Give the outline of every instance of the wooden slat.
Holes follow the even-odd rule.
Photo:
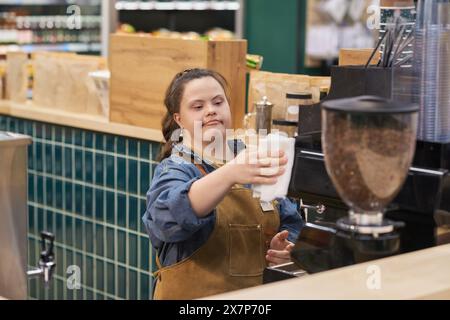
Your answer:
[[[241,128],[245,114],[245,98],[246,76],[246,65],[247,41],[208,41],[208,60],[207,67],[220,73],[226,78],[230,87],[230,104],[232,115],[234,128]]]
[[[18,102],[22,102],[26,101],[27,97],[28,81],[28,55],[24,52],[7,52],[6,77],[6,98]]]
[[[415,0],[381,0],[380,2],[380,6],[383,7],[404,7],[415,6],[414,1]]]
[[[369,59],[374,49],[341,49],[339,56],[339,66],[360,65],[365,65]],[[376,52],[373,57],[370,64],[373,65],[377,64],[380,58],[380,52]]]

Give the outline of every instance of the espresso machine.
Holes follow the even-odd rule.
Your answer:
[[[347,199],[342,187],[351,189],[354,182],[348,176],[347,185],[342,181],[343,187],[333,179],[332,164],[348,160],[348,157],[333,158],[333,153],[328,150],[330,158],[326,160],[325,137],[323,125],[332,125],[325,120],[327,109],[333,109],[333,99],[339,99],[339,91],[331,91],[329,96],[320,104],[313,105],[300,109],[300,118],[309,120],[306,125],[299,125],[296,141],[296,153],[294,167],[289,192],[290,196],[301,199],[307,209],[307,223],[300,236],[292,253],[292,259],[298,268],[314,273],[385,257],[427,248],[449,242],[450,230],[450,144],[415,140],[413,154],[406,153],[401,157],[406,161],[412,156],[412,164],[405,171],[405,177],[390,177],[380,161],[376,156],[371,160],[374,164],[373,174],[368,176],[368,184],[379,178],[385,179],[386,193],[390,187],[388,179],[396,179],[400,186],[398,191],[391,189],[396,197],[386,202],[381,215],[367,216],[354,216],[350,213],[352,202]],[[400,154],[402,148],[401,143],[390,152]],[[402,168],[391,167],[390,171],[397,176]],[[387,134],[381,145],[392,144]],[[377,225],[383,231],[378,233],[370,229]],[[359,98],[352,102],[360,105],[366,103]],[[335,144],[345,143],[336,136]],[[374,89],[379,92],[387,92],[378,87]],[[387,152],[383,150],[378,150],[381,155]],[[324,208],[318,212],[314,208]],[[382,103],[394,103],[386,100]],[[379,102],[384,101],[378,96]],[[378,139],[375,134],[372,139]]]
[[[371,260],[428,248],[450,242],[450,102],[448,90],[450,81],[448,59],[450,2],[435,0],[418,0],[417,5],[417,16],[414,29],[407,34],[403,33],[409,27],[399,19],[394,20],[396,26],[389,31],[400,43],[388,42],[396,48],[393,55],[384,52],[378,65],[370,66],[371,57],[366,65],[336,66],[331,68],[331,87],[328,96],[319,103],[300,107],[296,141],[294,166],[289,189],[289,196],[297,199],[306,223],[291,253],[292,263],[265,269],[265,281],[269,282],[301,275],[301,271],[315,273]],[[395,55],[408,45],[409,56],[407,65]],[[414,121],[414,104],[420,108],[417,129],[411,126]],[[410,141],[413,130],[417,130],[417,139]],[[379,112],[379,120],[369,114]],[[387,61],[391,58],[392,64],[382,64]],[[369,137],[363,128],[371,132]]]
[[[373,81],[377,76],[386,77],[385,69],[378,73],[374,70],[368,70],[372,84],[359,87],[344,85],[343,67],[332,67],[332,83],[329,95],[319,103],[300,108],[295,150],[295,159],[289,189],[289,196],[299,200],[299,208],[306,222],[291,253],[292,263],[268,268],[264,272],[265,283],[329,270],[371,260],[423,249],[450,242],[450,143],[437,143],[415,139],[408,142],[413,148],[408,150],[404,149],[405,144],[399,143],[390,150],[382,150],[384,144],[379,141],[373,148],[378,155],[388,154],[395,155],[395,151],[403,152],[403,156],[397,158],[407,161],[395,169],[390,170],[396,177],[389,176],[389,170],[383,170],[382,159],[376,156],[364,160],[366,166],[373,162],[374,166],[366,177],[360,177],[360,182],[366,180],[369,185],[376,182],[382,184],[378,179],[387,179],[386,190],[380,189],[381,193],[390,191],[392,198],[384,194],[384,203],[374,211],[364,205],[361,209],[344,191],[351,191],[355,181],[350,177],[342,178],[340,182],[335,179],[336,168],[333,169],[333,162],[338,166],[355,155],[350,154],[337,156],[324,145],[327,127],[331,125],[326,113],[334,110],[339,114],[339,107],[351,112],[352,103],[347,101],[342,106],[342,99],[354,98],[353,104],[381,104],[386,106],[394,102],[390,101],[390,81]],[[345,141],[341,140],[343,133],[328,133],[328,139],[335,139],[334,144],[341,145],[346,142],[354,145],[348,148],[354,153],[358,145],[350,140]],[[387,145],[391,142],[388,134],[383,137],[380,129],[378,134],[374,134],[374,141],[382,139]],[[355,77],[351,74],[365,72],[357,67],[349,67],[350,79]],[[368,194],[357,190],[353,190],[362,202]],[[368,120],[356,119],[353,125],[371,124]],[[404,109],[412,116],[414,107],[405,105]],[[359,209],[370,214],[353,214]],[[360,97],[361,94],[375,95],[377,97]],[[381,130],[384,122],[380,120],[378,124]],[[338,100],[338,108],[332,105]],[[346,128],[352,128],[350,121]],[[389,179],[395,180],[395,187]],[[411,116],[410,123],[415,121]],[[358,139],[357,133],[353,138]]]

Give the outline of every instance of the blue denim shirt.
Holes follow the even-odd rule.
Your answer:
[[[215,226],[215,210],[203,218],[199,218],[192,209],[188,195],[191,185],[196,181],[202,178],[202,174],[193,162],[185,160],[187,156],[199,161],[200,157],[182,145],[175,145],[175,150],[180,154],[172,153],[171,157],[165,159],[156,167],[150,188],[147,194],[147,208],[143,218],[143,222],[149,235],[152,246],[157,250],[161,264],[165,266],[169,266],[190,256],[207,241]],[[288,241],[295,242],[303,225],[303,221],[298,213],[297,205],[287,198],[278,199],[278,207],[280,214],[280,230],[289,230]],[[211,164],[203,159],[203,166],[206,172],[210,173],[216,169]],[[245,148],[242,142],[236,144],[236,140],[234,146],[235,153]]]

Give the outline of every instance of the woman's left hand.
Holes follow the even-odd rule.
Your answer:
[[[286,229],[273,237],[270,244],[270,248],[266,255],[266,259],[270,266],[278,265],[290,262],[291,261],[290,254],[295,244],[287,240],[289,233]]]

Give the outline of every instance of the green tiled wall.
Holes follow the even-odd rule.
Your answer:
[[[57,267],[54,280],[46,290],[40,279],[29,279],[29,296],[33,299],[150,299],[152,290],[152,272],[155,266],[153,253],[141,219],[146,207],[146,195],[156,163],[154,160],[159,150],[158,143],[99,133],[0,115],[0,130],[27,134],[33,138],[33,143],[28,150],[28,172],[29,266],[37,266],[40,249],[39,237],[41,229],[52,232],[56,235],[55,250]],[[71,290],[67,288],[67,279],[72,275],[66,272],[70,265],[75,265],[81,268],[81,290]]]

